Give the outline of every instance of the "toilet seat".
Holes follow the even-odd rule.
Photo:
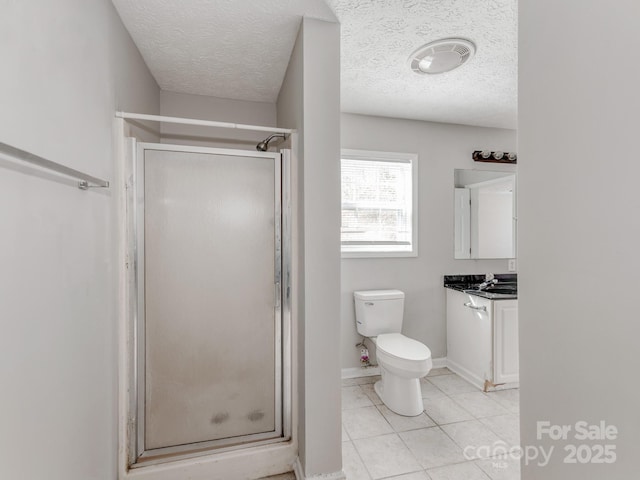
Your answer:
[[[422,362],[431,358],[431,351],[427,346],[416,340],[407,337],[399,333],[389,333],[378,335],[375,342],[378,350],[393,358],[400,360]]]

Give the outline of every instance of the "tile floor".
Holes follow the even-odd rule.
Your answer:
[[[433,369],[421,382],[425,411],[417,417],[405,417],[395,414],[385,407],[373,389],[373,384],[380,377],[365,377],[343,380],[342,395],[342,436],[343,468],[348,480],[372,480],[383,479],[406,480],[520,480],[519,461],[499,458],[486,458],[489,453],[470,449],[464,454],[465,447],[502,445],[508,448],[519,445],[519,390],[506,390],[485,394],[446,368]]]

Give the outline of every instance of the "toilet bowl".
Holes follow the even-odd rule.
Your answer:
[[[400,334],[403,318],[404,293],[398,290],[354,291],[357,330],[360,334],[371,339],[376,347],[376,355],[381,372],[381,380],[374,385],[375,391],[387,407],[395,413],[406,416],[415,416],[421,414],[423,409],[420,381],[432,368],[431,352],[427,346],[418,341]]]
[[[398,414],[406,416],[414,416],[419,415],[424,411],[420,382],[420,378],[425,377],[432,367],[431,351],[424,344],[399,333],[389,333],[380,335],[373,339],[376,346],[376,355],[381,371],[381,380],[374,385],[375,391],[388,408]]]

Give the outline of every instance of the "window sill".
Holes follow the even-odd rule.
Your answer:
[[[341,258],[402,258],[417,257],[418,255],[417,251],[413,251],[411,252],[341,252]]]

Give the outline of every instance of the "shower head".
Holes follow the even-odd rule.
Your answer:
[[[274,138],[279,138],[286,139],[286,135],[282,133],[277,133],[271,135],[266,139],[256,145],[256,150],[263,152],[267,151],[269,146],[269,142]]]

